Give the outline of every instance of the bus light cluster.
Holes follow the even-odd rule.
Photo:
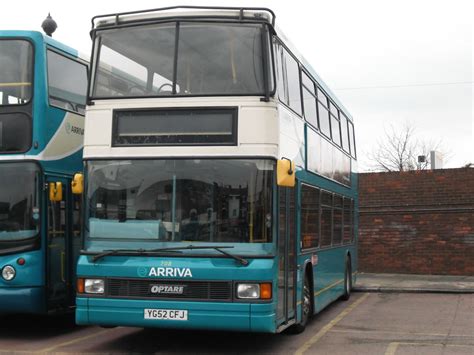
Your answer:
[[[16,271],[14,267],[10,265],[5,265],[7,266],[3,267],[1,274],[3,279],[7,281],[10,281],[14,279],[16,275]]]
[[[251,299],[270,300],[272,297],[272,283],[238,283],[237,286],[237,298],[242,299]]]
[[[14,279],[16,275],[16,270],[13,266],[9,265],[5,265],[1,270],[1,277],[6,281],[10,281]],[[17,264],[21,266],[25,265],[26,261],[24,258],[18,258],[16,262],[17,262]]]
[[[77,292],[79,293],[94,294],[104,294],[105,288],[105,283],[103,279],[88,279],[78,278],[77,281]]]

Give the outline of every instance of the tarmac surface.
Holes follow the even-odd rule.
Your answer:
[[[354,293],[348,302],[337,301],[312,319],[304,333],[298,335],[218,332],[151,329],[120,327],[109,329],[97,327],[80,327],[72,325],[72,320],[66,318],[10,317],[0,318],[0,354],[217,354],[332,354],[376,354],[387,355],[430,354],[474,354],[474,294],[380,293]]]
[[[107,329],[93,326],[85,327],[74,326],[73,317],[0,316],[0,354],[197,354],[328,354],[332,355],[355,354],[407,355],[412,354],[474,354],[474,294],[468,292],[472,286],[473,278],[418,277],[398,275],[382,275],[360,274],[356,286],[359,291],[366,288],[372,292],[355,292],[349,301],[337,301],[317,315],[310,321],[304,333],[297,335],[283,334],[268,334],[150,329],[123,327]],[[377,288],[389,292],[375,292]],[[445,293],[441,293],[442,287],[447,287]]]
[[[390,274],[360,273],[357,276],[357,281],[354,287],[354,291],[367,292],[412,292],[435,293],[474,293],[474,276],[457,276],[435,275]]]

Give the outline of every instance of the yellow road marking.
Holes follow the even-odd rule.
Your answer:
[[[443,337],[443,338],[447,336],[447,334],[439,333],[427,333],[411,332],[393,331],[371,330],[370,329],[364,330],[339,329],[332,329],[331,332],[342,333],[361,333],[365,334],[369,333],[374,334],[391,334],[413,336],[426,336],[439,337]],[[449,337],[452,338],[456,338],[463,337],[470,338],[473,336],[460,334],[458,335],[454,334],[450,334]]]
[[[57,344],[47,348],[42,349],[37,351],[37,353],[47,353],[62,347],[70,345],[87,340],[88,339],[104,334],[113,330],[114,329],[107,329],[100,331],[89,335],[77,338],[64,342]]]
[[[339,280],[328,286],[324,288],[319,291],[314,293],[314,296],[317,296],[331,288],[345,281],[344,280],[344,279],[340,280]]]
[[[386,350],[385,355],[395,355],[395,354],[397,350],[400,345],[417,346],[432,346],[451,347],[463,347],[474,348],[474,346],[473,345],[465,344],[445,344],[441,343],[419,342],[393,342],[391,343],[390,343]]]
[[[9,87],[26,86],[31,86],[31,83],[29,82],[19,82],[15,83],[14,82],[10,83],[0,83],[0,87]]]
[[[337,316],[332,320],[317,333],[300,347],[295,353],[295,355],[301,355],[317,342],[332,328],[355,308],[365,300],[369,297],[369,294],[367,293],[344,310]]]
[[[386,350],[385,355],[394,355],[396,353],[398,346],[401,343],[395,342],[391,342],[393,343],[390,343]]]

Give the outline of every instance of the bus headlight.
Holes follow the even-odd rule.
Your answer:
[[[272,283],[268,282],[263,283],[241,283],[237,284],[236,297],[240,299],[249,299],[272,300]]]
[[[258,284],[251,284],[243,283],[237,285],[237,297],[241,299],[259,299],[260,297],[260,285]]]
[[[16,271],[14,267],[10,265],[6,265],[2,270],[2,277],[4,280],[9,281],[13,280],[16,275]]]
[[[85,293],[96,294],[103,294],[105,289],[104,284],[104,280],[100,279],[85,279],[84,282],[84,289]]]

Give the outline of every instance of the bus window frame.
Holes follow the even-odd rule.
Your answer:
[[[319,238],[318,246],[304,248],[302,244],[301,233],[299,238],[300,246],[300,254],[305,255],[321,251],[337,248],[342,248],[353,245],[356,241],[355,228],[355,222],[354,213],[355,209],[354,204],[354,198],[347,195],[319,187],[308,182],[302,181],[300,185],[302,190],[303,185],[319,190],[318,220]],[[341,244],[333,244],[333,229],[334,225],[333,221],[334,199],[336,195],[342,198],[343,204],[346,200],[350,202],[349,206],[350,212],[349,212],[351,223],[349,226],[350,239],[348,243],[344,243],[344,234],[342,234]],[[321,234],[322,230],[321,223],[321,212],[322,208],[321,203],[323,191],[332,195],[331,218],[331,245],[321,246],[322,235]],[[302,214],[300,211],[300,224],[301,222]],[[343,218],[343,228],[345,228],[344,217]],[[303,192],[300,191],[300,197]],[[299,207],[301,210],[301,201]],[[343,207],[341,211],[344,211]]]
[[[19,37],[10,36],[8,37],[4,37],[0,38],[0,42],[1,41],[22,40],[30,43],[32,50],[32,63],[31,67],[32,73],[31,72],[32,80],[31,91],[31,95],[30,99],[26,102],[21,104],[12,104],[0,105],[0,107],[24,107],[33,104],[34,98],[35,90],[34,90],[36,82],[36,49],[34,41],[31,38],[19,36]],[[30,147],[27,151],[32,147]]]
[[[322,188],[310,184],[305,182],[301,182],[301,187],[299,191],[300,200],[300,204],[299,208],[301,212],[300,213],[300,229],[302,229],[302,224],[301,220],[303,216],[302,201],[303,187],[306,186],[309,188],[318,190],[318,208],[317,212],[318,218],[318,245],[306,248],[302,245],[301,234],[300,237],[300,251],[302,254],[311,252],[322,249],[321,248],[321,192]]]
[[[357,160],[356,138],[355,135],[355,128],[353,122],[348,119],[347,121],[348,127],[349,143],[351,152],[350,154],[353,159],[356,160]],[[349,128],[350,127],[352,127],[352,130]]]
[[[98,100],[117,100],[140,99],[180,98],[213,97],[234,97],[239,96],[246,97],[259,96],[265,101],[267,93],[235,94],[207,94],[185,95],[180,94],[153,96],[128,96],[96,97],[92,96],[98,65],[97,60],[100,56],[101,45],[100,44],[101,38],[97,38],[97,33],[109,30],[144,26],[167,23],[176,23],[177,25],[181,22],[194,23],[237,24],[256,24],[262,26],[262,34],[267,32],[269,41],[268,46],[262,41],[261,45],[262,55],[262,61],[265,61],[264,56],[269,55],[267,62],[272,65],[273,88],[270,89],[270,77],[267,77],[265,66],[262,68],[263,78],[267,83],[263,83],[263,87],[268,86],[268,97],[274,97],[276,93],[276,79],[274,58],[273,54],[272,37],[276,36],[273,27],[267,21],[249,20],[245,19],[241,20],[230,19],[227,17],[219,17],[219,16],[203,18],[195,15],[195,17],[173,17],[161,19],[156,19],[151,21],[146,19],[128,22],[123,24],[109,25],[92,29],[91,31],[92,49],[90,59],[90,71],[88,77],[88,82],[86,100],[86,105],[93,105],[93,101]],[[177,57],[175,54],[173,73],[173,78],[175,78],[177,66]],[[179,49],[176,46],[175,53]],[[264,27],[269,30],[264,31]],[[175,82],[172,87],[175,88]]]
[[[238,136],[239,122],[239,106],[188,106],[185,107],[181,106],[168,106],[170,107],[144,108],[128,108],[112,109],[112,122],[111,147],[114,148],[139,147],[182,147],[205,146],[238,146],[239,142],[239,134]],[[119,136],[118,128],[119,124],[118,122],[119,118],[118,115],[122,112],[138,112],[151,111],[156,112],[163,111],[161,112],[174,111],[211,111],[214,110],[228,111],[231,115],[232,121],[232,142],[228,142],[224,143],[220,142],[214,143],[205,142],[193,143],[165,143],[143,144],[117,144],[116,140]]]
[[[48,54],[48,50],[63,57],[79,64],[85,66],[86,70],[87,88],[89,85],[89,65],[84,61],[79,58],[74,57],[68,54],[53,46],[46,46],[45,54],[46,62],[45,79],[47,86],[47,92],[48,106],[56,108],[65,111],[69,112],[85,117],[85,106],[84,109],[84,113],[77,111],[72,110],[52,104],[50,98],[49,72],[49,62],[47,54]],[[86,93],[84,106],[88,105],[87,104],[87,93]]]
[[[305,67],[300,62],[300,81],[303,109],[303,117],[305,122],[317,132],[320,136],[325,138],[344,153],[352,159],[357,160],[356,154],[351,154],[350,134],[348,126],[351,123],[354,131],[354,122],[349,117],[335,102],[332,98],[313,77]],[[306,120],[305,116],[303,98],[303,89],[307,87],[303,83],[302,78],[303,72],[313,83],[315,92],[312,94],[316,101],[316,109],[318,127],[316,127],[308,121]],[[330,138],[320,130],[319,112],[318,105],[320,102],[317,95],[319,89],[327,98],[329,105],[328,111],[330,131]],[[339,133],[341,141],[341,144],[337,144],[332,137],[332,130],[331,115],[337,120],[339,121]],[[348,148],[343,147],[341,123],[341,114],[345,117],[347,128]],[[331,103],[337,110],[337,116],[333,114],[330,108]],[[354,132],[354,146],[356,145],[355,140],[355,130]]]
[[[342,111],[343,110],[339,110],[339,118],[341,130],[341,148],[346,154],[347,155],[352,158],[351,156],[350,143],[349,134],[348,123],[349,119],[348,118]],[[344,136],[342,128],[343,126],[343,120],[345,123],[347,144],[344,144],[344,140],[343,138]]]
[[[329,114],[330,120],[331,140],[334,144],[336,146],[340,148],[342,148],[342,137],[341,128],[340,115],[340,111],[339,111],[336,106],[337,112],[337,116],[335,115],[330,111]],[[338,122],[339,126],[338,133],[339,131],[339,145],[334,139],[333,123],[332,118],[333,118]],[[332,104],[335,106],[332,102],[333,101],[330,101],[330,105]]]
[[[225,155],[211,156],[204,155],[199,157],[199,159],[226,160],[269,160],[275,162],[275,169],[272,180],[271,202],[272,206],[271,210],[272,216],[272,226],[271,231],[273,240],[269,243],[273,245],[272,253],[265,254],[237,254],[244,258],[267,259],[274,259],[278,252],[277,247],[279,233],[278,228],[278,222],[275,221],[273,216],[278,216],[278,187],[276,183],[276,160],[273,156],[259,155],[250,157],[243,155],[234,156],[230,157]],[[96,252],[91,253],[87,249],[87,239],[85,234],[89,229],[87,221],[89,217],[86,214],[86,205],[88,202],[87,194],[89,181],[87,166],[88,162],[113,160],[117,161],[126,160],[165,160],[169,159],[182,160],[187,160],[191,158],[187,157],[174,156],[154,157],[143,157],[123,156],[119,157],[113,156],[106,156],[102,157],[90,157],[83,160],[84,168],[84,192],[82,195],[82,212],[83,216],[81,226],[82,239],[81,244],[82,249],[79,255],[96,255]],[[227,258],[227,256],[220,254],[211,255],[207,254],[201,254],[198,252],[185,255],[188,257],[205,258]],[[181,254],[172,255],[168,254],[162,254],[169,258],[180,257],[183,255]],[[128,255],[132,256],[137,254],[129,254],[125,253],[122,255]]]
[[[300,75],[301,97],[303,116],[305,122],[318,132],[320,132],[319,125],[318,107],[317,106],[318,104],[316,92],[317,90],[317,84],[316,82],[305,68],[301,65],[300,68]],[[304,97],[303,92],[305,88],[310,94],[311,94],[315,101],[316,115],[316,126],[306,119],[306,115],[304,101]],[[302,76],[304,74],[312,81],[313,87],[313,92],[310,91],[310,88],[307,88],[305,84],[303,83]]]
[[[278,102],[282,104],[301,119],[304,121],[304,107],[302,99],[302,83],[301,72],[303,68],[300,62],[297,58],[285,44],[277,35],[273,36],[278,44],[282,46],[283,50],[294,59],[298,66],[299,93],[301,110],[301,114],[297,112],[282,100],[282,99],[278,94]],[[288,87],[288,80],[286,62],[279,68],[285,72],[282,72],[283,81],[286,87]],[[273,64],[276,70],[276,64],[274,59]],[[275,82],[275,89],[277,89],[277,82]],[[274,50],[274,46],[272,46],[272,50]],[[278,92],[275,90],[275,94]]]
[[[6,241],[0,242],[2,244],[10,244],[14,245],[17,244],[17,246],[11,248],[5,249],[0,249],[0,256],[15,254],[22,252],[26,252],[38,250],[42,248],[42,237],[41,239],[43,225],[42,220],[42,215],[45,209],[44,202],[44,196],[46,196],[45,192],[43,188],[46,174],[42,166],[38,161],[30,159],[25,160],[2,160],[0,164],[13,163],[33,163],[38,169],[40,180],[38,184],[39,189],[38,194],[38,205],[40,209],[40,217],[37,223],[38,226],[37,233],[32,237],[20,240],[10,241]]]

